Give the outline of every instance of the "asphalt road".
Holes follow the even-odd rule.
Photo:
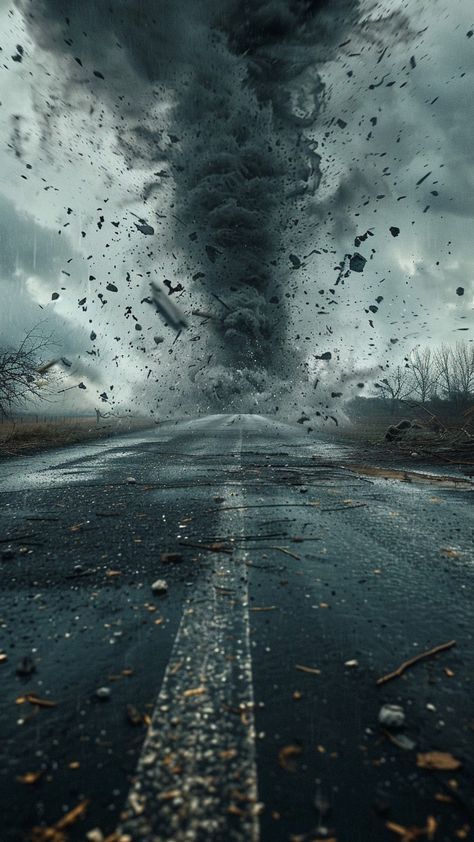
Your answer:
[[[0,792],[1,840],[70,841],[109,838],[113,839],[239,842],[403,840],[430,839],[441,842],[472,838],[474,697],[472,497],[466,483],[398,482],[348,469],[350,449],[257,416],[214,416],[94,444],[0,462],[0,669],[2,693],[0,712]],[[411,657],[454,639],[454,647],[420,661],[384,685],[375,682]],[[405,725],[398,731],[379,725],[378,712],[386,702],[403,706]],[[453,769],[421,768],[439,751]],[[159,595],[151,587],[159,579],[166,580],[167,592]]]

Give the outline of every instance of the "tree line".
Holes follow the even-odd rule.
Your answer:
[[[406,357],[403,365],[399,365],[374,384],[380,397],[395,404],[402,401],[412,400],[422,404],[439,401],[445,401],[458,408],[468,406],[474,398],[474,343],[459,341],[453,345],[443,344],[437,348],[417,347]]]

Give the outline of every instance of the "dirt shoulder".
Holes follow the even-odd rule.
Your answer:
[[[350,452],[344,461],[349,465],[360,466],[365,465],[404,470],[409,469],[418,470],[438,468],[445,474],[452,473],[468,477],[474,476],[474,437],[467,435],[460,436],[458,432],[448,433],[438,435],[403,438],[399,441],[389,442],[384,440],[382,430],[368,433],[366,429],[358,429],[355,425],[351,428],[343,429],[329,438],[332,442],[348,445]]]
[[[103,420],[98,424],[94,418],[69,418],[62,420],[46,419],[42,421],[19,419],[9,420],[0,425],[0,459],[20,456],[55,448],[111,437],[155,427],[154,423],[149,418],[139,419],[119,419]]]

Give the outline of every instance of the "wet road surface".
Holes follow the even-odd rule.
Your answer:
[[[369,477],[347,469],[348,449],[258,416],[211,416],[109,441],[0,462],[0,653],[2,700],[0,711],[0,804],[3,840],[94,840],[103,838],[141,840],[329,841],[405,840],[420,838],[449,841],[472,838],[474,707],[473,703],[472,498],[465,482],[454,488]],[[454,647],[416,664],[399,677],[378,687],[376,680],[419,653],[454,639]],[[406,719],[402,731],[379,725],[378,712],[384,703],[402,705]],[[425,752],[448,752],[462,765],[446,770],[420,768]],[[151,589],[158,578],[166,580],[166,594]]]

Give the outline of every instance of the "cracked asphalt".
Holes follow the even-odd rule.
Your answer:
[[[72,840],[99,839],[166,840],[358,841],[430,838],[440,842],[472,838],[473,782],[473,540],[470,483],[398,481],[350,470],[351,448],[259,416],[227,415],[171,424],[121,438],[0,462],[0,674],[3,680],[0,713],[0,804],[3,840]],[[411,657],[454,639],[453,648],[423,659],[383,686],[375,682]],[[379,725],[378,712],[384,703],[402,705],[406,722],[400,731]],[[450,770],[421,768],[423,755],[434,750],[459,762]],[[78,816],[62,831],[61,818],[80,804]],[[166,594],[151,588],[158,578],[166,580]]]

